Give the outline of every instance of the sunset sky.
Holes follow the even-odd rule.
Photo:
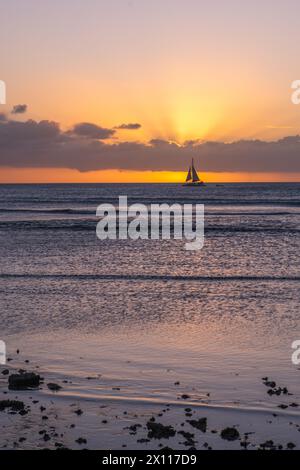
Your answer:
[[[217,0],[204,1],[198,0],[0,0],[1,16],[0,43],[0,79],[7,83],[7,105],[0,105],[0,182],[54,182],[181,181],[192,156],[205,181],[300,181],[299,149],[300,107],[291,103],[291,83],[300,77],[299,47],[300,41],[300,4],[298,0]],[[27,105],[12,112],[14,105]]]

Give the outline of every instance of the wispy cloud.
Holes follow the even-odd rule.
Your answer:
[[[141,128],[142,127],[141,124],[137,123],[129,123],[125,124],[125,123],[115,127],[115,129],[126,130],[136,130]]]
[[[27,104],[18,104],[14,106],[11,112],[13,114],[22,114],[26,113],[28,108]]]

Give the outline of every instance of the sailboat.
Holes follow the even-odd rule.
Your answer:
[[[194,166],[194,159],[192,159],[192,162],[188,170],[186,181],[183,185],[184,186],[191,186],[193,187],[198,186],[202,186],[206,184],[201,180],[200,179]]]

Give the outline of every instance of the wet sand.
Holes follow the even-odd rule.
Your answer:
[[[0,368],[0,410],[0,418],[1,428],[0,449],[102,449],[106,450],[127,449],[203,449],[291,449],[300,447],[300,421],[299,404],[295,399],[287,384],[278,384],[271,378],[261,378],[264,399],[272,402],[274,395],[277,400],[276,410],[241,406],[222,406],[213,404],[208,391],[206,399],[197,400],[194,389],[186,387],[185,394],[179,381],[173,384],[173,399],[166,403],[160,400],[129,398],[123,390],[111,382],[111,394],[88,395],[79,399],[74,397],[72,393],[73,384],[59,375],[45,369],[27,359],[20,352],[10,356],[7,365]],[[41,376],[41,384],[34,389],[22,390],[10,390],[8,385],[10,375],[24,372],[25,369]],[[101,382],[101,376],[96,374],[85,378],[87,388]]]

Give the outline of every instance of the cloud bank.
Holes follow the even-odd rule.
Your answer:
[[[104,141],[114,135],[114,129],[106,129],[91,123],[78,123],[71,130],[66,132],[61,129],[58,123],[45,120],[39,122],[32,120],[20,122],[3,118],[0,122],[0,166],[20,168],[24,167],[57,168],[63,168],[76,169],[82,172],[94,170],[114,169],[131,170],[181,171],[185,170],[192,157],[197,158],[197,163],[204,172],[300,172],[300,135],[286,137],[277,141],[269,142],[258,140],[241,140],[233,143],[188,141],[182,146],[160,139],[154,139],[147,143],[114,141],[110,144]]]

